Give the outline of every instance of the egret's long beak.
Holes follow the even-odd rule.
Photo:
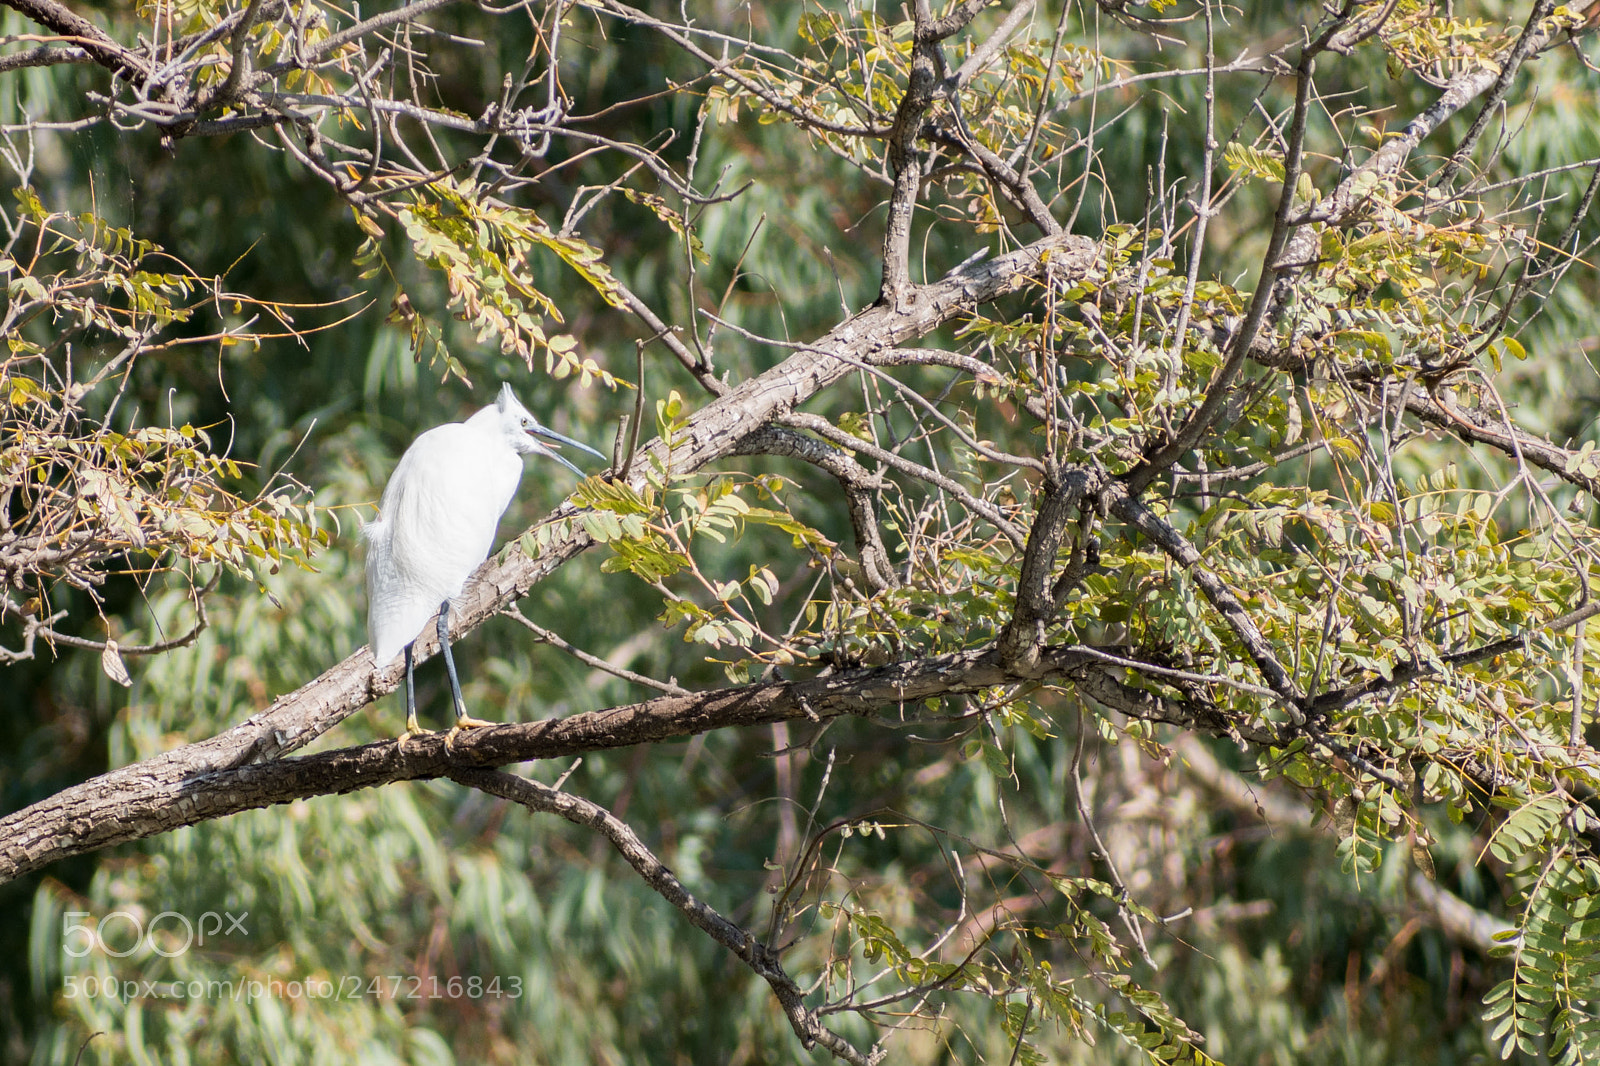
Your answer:
[[[602,459],[606,458],[602,453],[581,442],[558,433],[536,422],[531,432],[555,442],[569,445]],[[588,476],[554,449],[559,445],[551,445],[546,449],[549,455],[570,469],[580,477]]]

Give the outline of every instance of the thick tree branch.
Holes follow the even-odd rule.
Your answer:
[[[994,647],[825,674],[804,680],[766,682],[706,692],[667,696],[562,718],[484,727],[459,734],[448,747],[443,732],[412,738],[404,745],[391,741],[215,770],[190,762],[191,773],[175,777],[168,757],[113,772],[0,819],[0,884],[64,858],[252,809],[405,781],[439,778],[462,771],[661,742],[723,729],[798,720],[817,722],[840,716],[870,716],[886,708],[901,722],[905,709],[931,698],[969,694],[1000,686],[1034,682],[1074,687],[1093,700],[1129,716],[1273,745],[1282,739],[1201,699],[1177,699],[1127,684],[1122,678],[1147,666],[1116,652],[1076,644],[1043,647],[1030,661],[1006,666]],[[1163,683],[1172,671],[1151,665],[1151,682]]]
[[[908,82],[887,137],[887,155],[894,184],[889,203],[883,251],[883,276],[880,301],[896,307],[913,292],[910,274],[910,250],[912,223],[924,175],[924,161],[916,150],[916,142],[922,135],[926,118],[940,94],[955,85],[946,86],[944,58],[939,44],[964,29],[991,0],[963,0],[942,18],[933,18],[928,0],[917,0],[914,9],[913,39]],[[980,48],[981,53],[1014,27],[1009,19],[999,32]],[[1045,229],[1052,237],[1060,232]]]
[[[1001,667],[992,655],[970,652],[850,671],[796,682],[775,682],[652,700],[563,718],[476,729],[459,735],[448,750],[442,733],[413,738],[403,747],[390,740],[308,756],[226,768],[209,768],[195,754],[217,746],[218,738],[99,777],[0,820],[0,883],[59,859],[249,809],[320,795],[338,794],[404,780],[435,778],[465,767],[491,767],[661,741],[731,727],[869,713],[881,707],[914,703],[931,696],[966,693],[1031,677]],[[1058,648],[1043,656],[1030,674],[1040,679],[1097,660],[1075,648]],[[187,753],[183,773],[174,775],[174,754]]]
[[[890,306],[900,306],[911,290],[910,253],[912,223],[923,179],[923,162],[915,148],[925,117],[937,98],[943,62],[938,43],[941,38],[933,32],[924,0],[917,7],[908,83],[887,138],[887,156],[894,184],[888,207],[882,256],[882,278],[880,301]]]
[[[140,85],[145,84],[153,73],[145,58],[125,48],[89,20],[54,0],[0,0],[27,18],[69,39],[96,63]]]
[[[1012,664],[1026,661],[1037,654],[1044,644],[1046,628],[1060,607],[1054,576],[1067,525],[1085,497],[1099,491],[1101,478],[1086,470],[1073,469],[1064,472],[1052,471],[1046,476],[1037,512],[1030,531],[1018,580],[1017,597],[1013,617],[1002,632],[998,644],[1002,661]]]
[[[894,366],[917,365],[934,365],[948,367],[965,371],[982,383],[992,385],[1001,384],[1004,380],[991,364],[970,355],[936,348],[902,348],[887,350],[873,354],[868,361],[868,365],[880,368]]]

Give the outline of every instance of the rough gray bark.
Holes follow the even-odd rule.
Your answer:
[[[6,818],[0,827],[0,883],[66,857],[251,809],[411,780],[456,776],[465,771],[662,741],[733,727],[870,714],[888,708],[899,722],[926,699],[975,693],[998,686],[1041,681],[1075,685],[1092,698],[1129,716],[1269,743],[1273,737],[1201,700],[1176,700],[1121,682],[1128,666],[1156,667],[1117,658],[1101,648],[1053,644],[1022,662],[1005,663],[996,647],[824,674],[803,680],[770,682],[654,699],[560,718],[479,728],[458,735],[448,750],[443,733],[414,737],[403,747],[390,740],[305,756],[210,770],[195,767],[175,778],[170,764],[159,758],[99,777]]]

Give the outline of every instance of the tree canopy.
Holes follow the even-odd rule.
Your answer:
[[[1593,199],[1600,188],[1594,2],[1350,0],[1319,5],[985,0],[764,4],[399,0],[380,10],[287,0],[106,6],[3,0],[0,159],[13,194],[0,211],[0,675],[1,901],[25,919],[0,932],[0,1054],[6,1061],[725,1062],[1600,1062],[1600,759],[1596,755],[1600,532]],[[469,708],[504,725],[398,743],[400,663],[374,670],[362,630],[360,527],[409,439],[490,400],[503,380],[553,427],[611,454],[610,468],[583,479],[533,463],[493,555],[452,608]],[[418,701],[443,724],[442,669],[421,670]]]

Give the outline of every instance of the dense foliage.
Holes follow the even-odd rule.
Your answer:
[[[1590,619],[1600,611],[1592,204],[1600,182],[1591,4],[1350,0],[1325,6],[1196,2],[820,4],[408,3],[380,11],[295,0],[141,5],[89,13],[52,0],[5,0],[0,153],[13,192],[0,217],[0,568],[1,904],[27,919],[0,930],[0,1057],[6,1061],[849,1062],[1600,1062],[1600,768]],[[398,752],[393,691],[399,675],[363,655],[359,528],[408,439],[485,401],[503,379],[554,427],[613,453],[613,469],[583,480],[533,464],[493,560],[457,607],[458,652],[474,713],[513,724]],[[442,670],[424,667],[418,697],[443,720]]]

